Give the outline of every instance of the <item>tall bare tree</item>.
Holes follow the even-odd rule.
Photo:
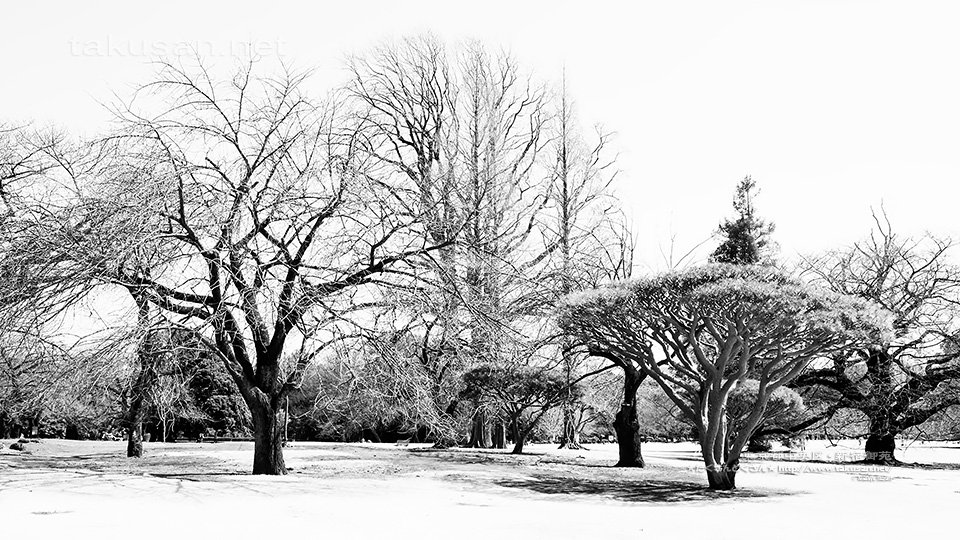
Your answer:
[[[313,357],[334,342],[352,316],[376,303],[376,289],[392,287],[411,278],[411,259],[442,248],[425,236],[415,188],[391,176],[382,177],[357,147],[363,142],[357,126],[339,113],[337,101],[316,104],[302,92],[307,75],[287,72],[278,77],[258,77],[251,62],[222,80],[201,64],[191,67],[163,62],[156,80],[145,86],[117,113],[125,127],[111,139],[122,147],[125,167],[149,167],[161,187],[148,202],[159,225],[150,239],[167,257],[158,265],[118,264],[115,280],[141,294],[173,321],[195,330],[202,342],[218,355],[251,411],[254,430],[254,474],[285,474],[280,413],[285,395],[296,386]],[[293,348],[308,350],[287,368],[282,360]],[[116,190],[123,176],[105,180]]]
[[[18,401],[28,394],[33,396],[32,410],[49,410],[57,404],[69,403],[76,412],[82,409],[73,397],[77,391],[92,396],[105,387],[103,367],[111,361],[122,362],[123,341],[95,339],[102,346],[67,335],[72,329],[64,320],[77,317],[75,307],[100,284],[97,270],[87,263],[107,256],[114,245],[111,228],[103,229],[105,235],[87,244],[89,225],[86,203],[80,195],[80,185],[100,162],[102,155],[98,147],[73,141],[58,130],[19,127],[0,130],[0,188],[3,206],[0,221],[0,340],[4,345],[4,375]],[[79,242],[92,249],[75,250]]]
[[[421,346],[412,356],[424,376],[403,380],[429,381],[434,410],[427,412],[425,417],[438,419],[431,427],[441,447],[453,444],[455,437],[451,420],[457,404],[453,387],[460,363],[462,298],[457,289],[457,266],[461,251],[454,240],[462,228],[467,210],[461,204],[456,166],[458,147],[457,87],[456,76],[444,45],[433,36],[424,35],[379,45],[367,54],[352,57],[349,62],[351,76],[348,93],[360,104],[360,143],[358,147],[383,174],[405,179],[411,184],[417,207],[424,215],[423,226],[432,241],[442,246],[436,252],[431,263],[425,262],[430,277],[415,289],[409,289],[393,297],[394,302],[411,307],[404,315],[410,319],[405,326]]]
[[[421,350],[417,356],[435,384],[436,407],[448,416],[456,408],[459,376],[469,365],[522,355],[515,353],[521,337],[514,323],[531,312],[532,300],[543,292],[531,293],[529,284],[542,286],[536,275],[545,268],[542,246],[537,247],[537,215],[547,203],[544,186],[535,173],[546,115],[543,89],[521,73],[514,59],[505,53],[493,54],[477,43],[469,43],[448,54],[448,49],[433,37],[424,36],[382,46],[366,56],[352,59],[352,92],[367,106],[368,151],[378,162],[410,178],[418,188],[423,210],[431,216],[427,227],[436,241],[458,233],[457,242],[437,253],[430,286],[407,296],[409,330],[420,336]],[[476,416],[474,444],[488,445],[482,408]]]
[[[535,225],[548,201],[545,186],[536,173],[539,154],[543,147],[547,115],[544,88],[521,72],[514,58],[505,53],[493,54],[477,42],[463,46],[460,57],[461,103],[461,127],[462,192],[466,208],[475,209],[467,218],[460,244],[464,252],[461,287],[469,308],[468,352],[474,363],[487,364],[516,363],[535,356],[542,345],[528,319],[544,312],[543,274],[548,251],[536,242],[538,232]],[[491,440],[485,406],[475,411],[471,442],[475,446],[503,445],[502,436]],[[502,419],[495,418],[494,432],[503,433]]]
[[[155,233],[161,222],[153,211],[159,188],[156,164],[145,160],[125,161],[119,154],[120,147],[113,141],[74,141],[57,132],[36,133],[31,139],[35,164],[30,175],[32,185],[21,193],[16,210],[3,225],[5,258],[0,269],[7,278],[4,299],[8,310],[20,314],[19,331],[48,332],[64,318],[77,319],[76,308],[83,302],[104,294],[115,301],[125,302],[116,292],[125,290],[137,314],[126,324],[91,339],[104,345],[129,339],[138,344],[136,381],[125,395],[125,424],[128,434],[128,457],[142,456],[141,426],[147,398],[156,380],[149,328],[150,305],[140,286],[123,280],[119,269],[128,266],[146,274],[162,261]],[[74,325],[89,326],[90,321],[74,321]]]
[[[573,102],[569,95],[564,71],[560,92],[558,109],[552,123],[553,136],[549,145],[550,161],[549,205],[541,220],[544,241],[550,252],[549,264],[554,303],[573,292],[597,286],[605,281],[628,278],[632,270],[632,244],[624,218],[616,203],[611,185],[616,175],[615,158],[608,155],[611,135],[598,126],[593,141],[588,142],[581,132],[577,121]],[[572,388],[586,357],[577,353],[570,336],[560,336],[561,366],[570,391],[563,404],[563,417],[560,448],[580,449],[575,394]]]

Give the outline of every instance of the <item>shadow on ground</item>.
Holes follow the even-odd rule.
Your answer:
[[[174,476],[179,475],[189,476],[202,475],[228,475],[240,473],[236,468],[210,457],[203,456],[161,455],[147,455],[142,458],[127,458],[120,454],[110,452],[72,455],[64,456],[25,453],[17,455],[4,455],[0,463],[12,469],[82,471],[101,474],[145,474],[161,477],[168,475]]]
[[[420,448],[407,450],[407,454],[445,462],[468,465],[479,464],[487,465],[492,464],[514,467],[527,467],[543,465],[562,465],[580,468],[614,469],[615,460],[589,460],[584,457],[573,454],[567,456],[544,453],[533,453],[513,454],[503,450],[485,449],[447,449]]]
[[[788,493],[771,491],[767,492],[741,489],[727,492],[709,490],[704,485],[690,482],[674,481],[647,480],[639,481],[566,477],[547,475],[538,475],[525,479],[503,479],[496,482],[501,487],[528,490],[542,494],[573,496],[597,496],[627,502],[667,503],[690,502],[705,502],[728,499],[746,499],[788,495]]]

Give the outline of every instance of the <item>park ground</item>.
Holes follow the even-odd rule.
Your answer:
[[[292,443],[284,450],[289,474],[283,477],[250,476],[253,443],[146,443],[143,459],[125,459],[123,442],[43,440],[28,444],[24,454],[9,450],[9,439],[0,452],[0,536],[40,538],[269,538],[363,539],[444,538],[579,539],[653,538],[744,539],[915,538],[928,534],[954,538],[960,499],[960,443],[904,443],[896,457],[926,466],[883,468],[852,464],[862,451],[855,440],[832,444],[811,440],[802,452],[747,455],[737,479],[740,489],[730,493],[709,492],[694,443],[651,443],[644,445],[646,469],[615,469],[616,445],[591,445],[583,451],[556,450],[554,445],[530,445],[526,455],[514,456],[498,450],[435,450],[426,445]]]

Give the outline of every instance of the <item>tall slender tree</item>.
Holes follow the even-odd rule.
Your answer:
[[[774,230],[774,223],[768,223],[757,216],[754,200],[759,193],[755,182],[751,176],[746,176],[736,188],[733,200],[734,209],[737,215],[734,219],[727,219],[719,227],[718,232],[722,237],[721,243],[710,256],[710,262],[737,264],[756,264],[772,262],[773,252],[775,247],[770,238]]]
[[[548,147],[550,163],[549,205],[541,221],[544,230],[543,238],[550,250],[550,279],[558,300],[573,292],[597,286],[602,282],[629,277],[632,270],[632,246],[624,219],[613,195],[611,185],[616,175],[615,158],[608,155],[611,135],[598,126],[593,141],[589,144],[578,126],[574,104],[569,95],[564,71],[561,83],[559,101],[552,123],[552,139]],[[560,336],[561,368],[569,389],[563,402],[560,448],[580,449],[578,415],[575,385],[586,357],[578,352],[570,336]]]
[[[457,230],[457,241],[437,253],[428,285],[399,300],[411,308],[401,317],[413,321],[406,326],[422,346],[418,358],[435,387],[436,409],[444,413],[437,418],[449,417],[457,405],[459,376],[472,365],[522,359],[527,356],[518,352],[528,342],[516,324],[545,306],[534,299],[543,298],[544,247],[538,243],[537,217],[547,203],[546,190],[536,172],[543,143],[543,127],[547,119],[543,88],[521,72],[514,58],[504,53],[493,54],[476,42],[465,43],[451,52],[433,36],[424,36],[384,45],[352,61],[352,92],[369,110],[370,143],[366,148],[376,160],[413,179],[424,211],[431,216],[426,228],[439,237]],[[474,415],[473,444],[490,445],[489,420],[481,406]]]
[[[419,344],[409,368],[422,372],[423,377],[402,378],[406,381],[428,381],[434,411],[424,411],[423,418],[435,418],[430,428],[439,446],[452,446],[456,439],[454,415],[458,406],[456,382],[463,363],[463,299],[459,289],[458,270],[463,253],[459,243],[452,241],[463,229],[467,215],[476,210],[463,205],[457,161],[459,152],[458,95],[457,72],[444,44],[431,34],[380,44],[372,50],[349,59],[350,79],[347,92],[359,105],[361,139],[358,148],[387,175],[407,178],[411,184],[417,207],[424,214],[423,227],[432,240],[440,246],[426,269],[429,276],[420,287],[395,296],[393,302],[408,307],[396,319],[415,338],[413,342]],[[393,342],[391,327],[378,346],[390,359],[397,349],[384,344]]]

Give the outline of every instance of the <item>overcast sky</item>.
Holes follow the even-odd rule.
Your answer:
[[[571,2],[476,1],[467,3],[398,1],[316,2],[256,1],[206,2],[158,1],[140,9],[125,3],[86,1],[3,6],[0,61],[2,117],[61,123],[72,130],[94,132],[102,128],[108,116],[99,104],[150,78],[149,60],[156,54],[176,55],[194,46],[220,63],[249,45],[301,67],[319,67],[320,75],[335,77],[345,55],[362,51],[383,39],[430,31],[450,41],[472,37],[510,50],[525,68],[544,78],[558,80],[565,64],[570,89],[585,124],[600,123],[616,134],[622,172],[618,189],[636,228],[640,266],[663,267],[658,245],[668,248],[673,233],[680,252],[704,240],[732,210],[730,200],[738,179],[751,174],[763,190],[757,203],[761,215],[777,223],[776,237],[786,258],[841,246],[869,233],[871,209],[883,204],[896,229],[913,234],[928,230],[960,239],[958,205],[960,160],[960,1],[811,1]]]

